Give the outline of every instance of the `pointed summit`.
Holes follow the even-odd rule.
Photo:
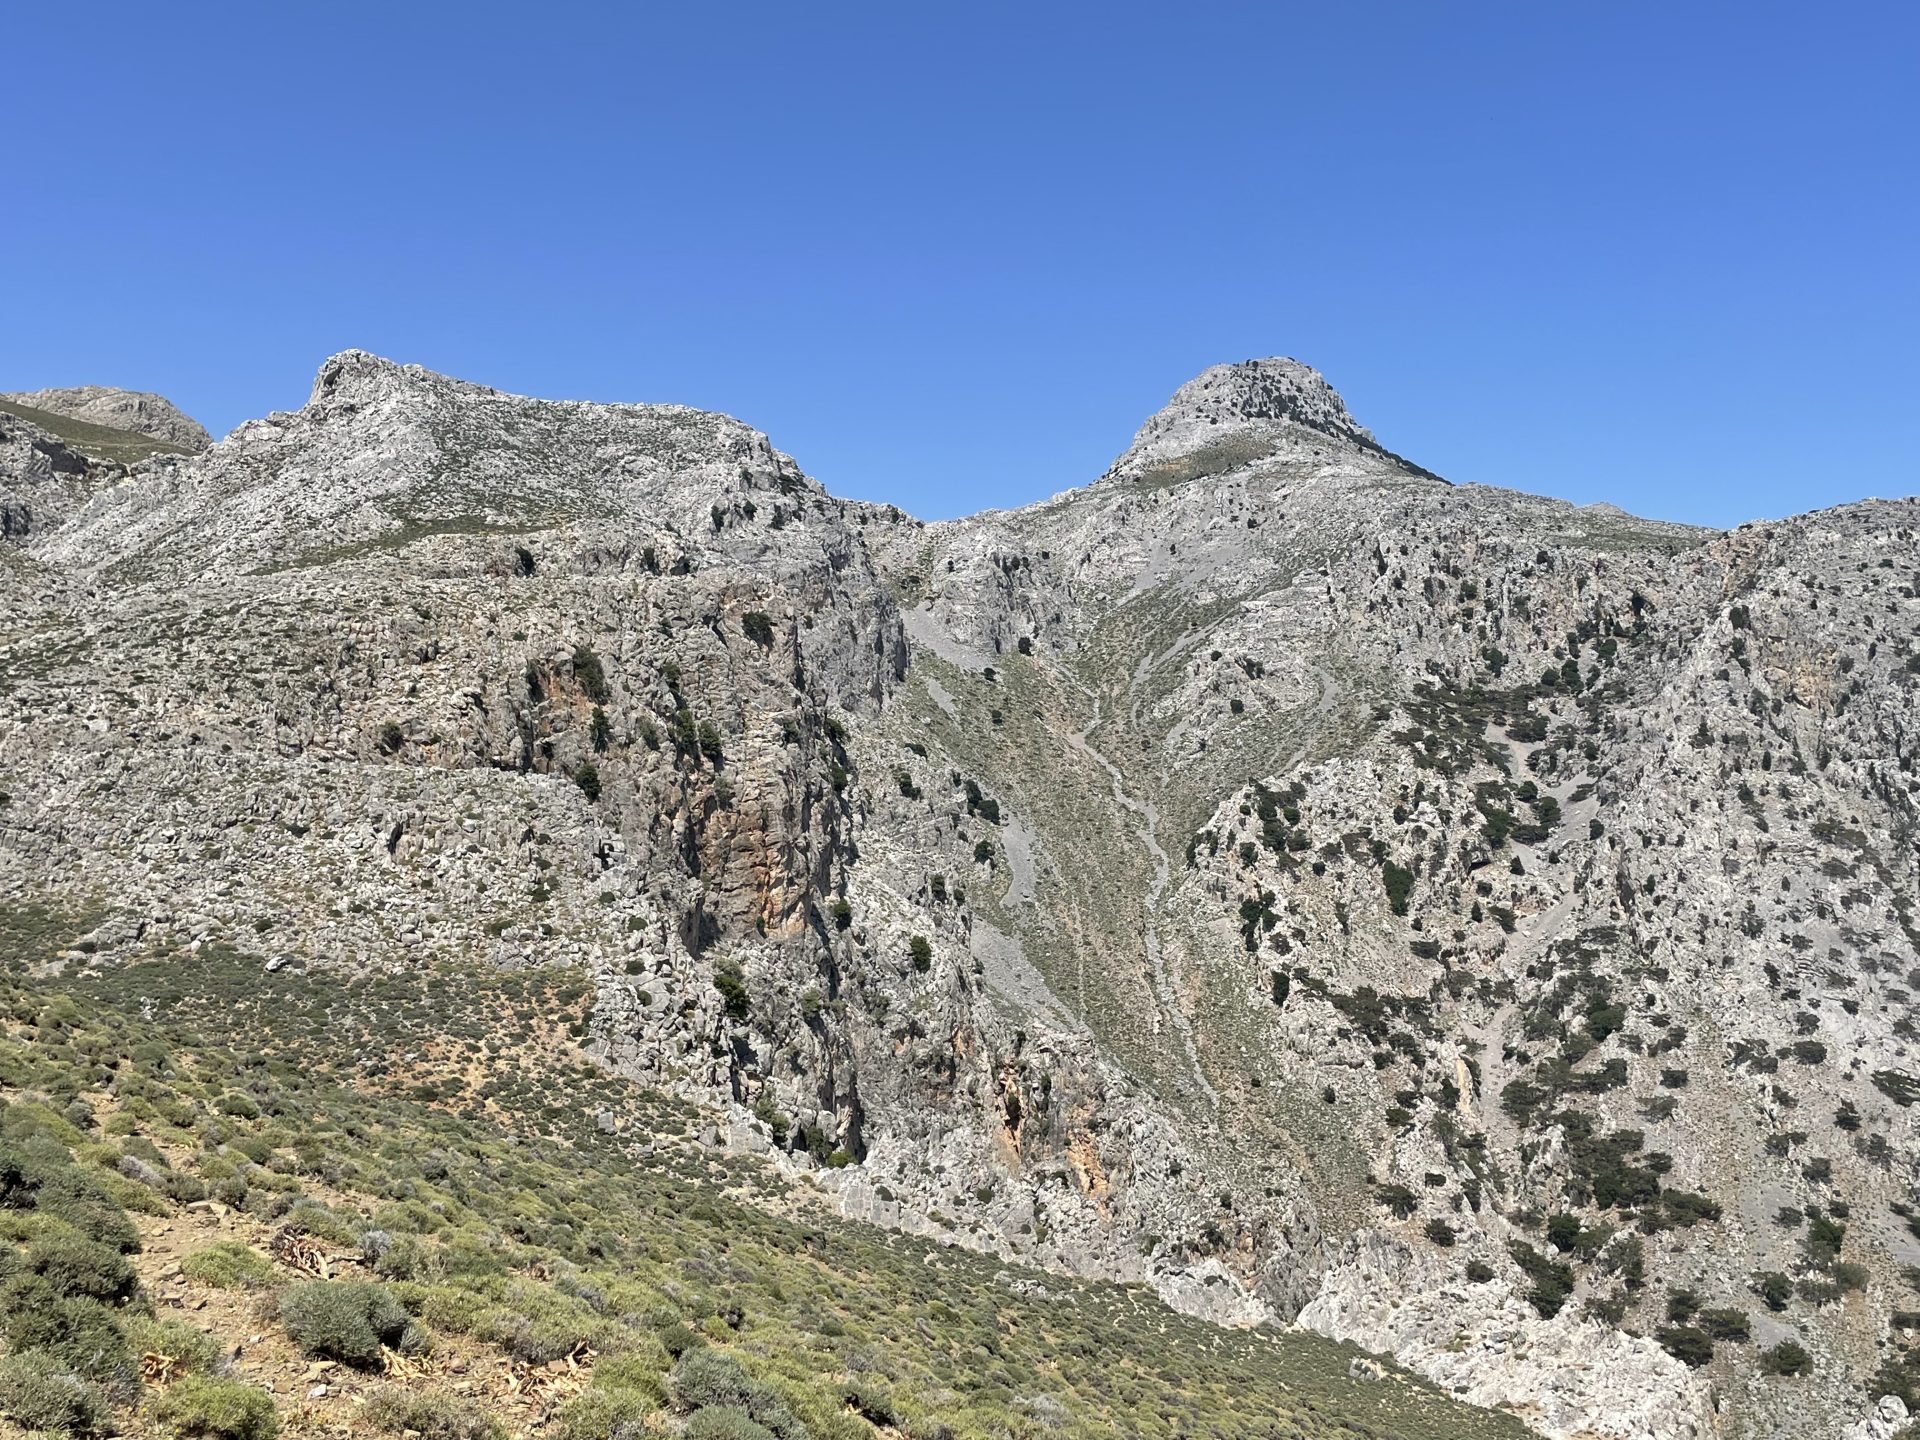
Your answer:
[[[365,405],[406,390],[422,392],[436,388],[456,388],[478,394],[494,393],[489,388],[438,374],[416,364],[405,364],[359,349],[350,349],[329,357],[317,370],[308,401],[310,407],[334,404]]]
[[[1128,450],[1117,460],[1108,474],[1132,478],[1175,471],[1198,475],[1215,473],[1270,456],[1337,459],[1344,455],[1387,459],[1419,474],[1431,474],[1382,449],[1370,430],[1355,421],[1338,392],[1314,368],[1289,357],[1273,357],[1211,367],[1180,387],[1166,405],[1141,427]]]

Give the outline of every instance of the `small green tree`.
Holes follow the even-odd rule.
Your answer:
[[[1761,1353],[1760,1366],[1762,1373],[1776,1376],[1797,1377],[1805,1374],[1811,1369],[1812,1357],[1797,1341],[1790,1339],[1778,1343]]]
[[[1407,913],[1410,896],[1415,876],[1412,871],[1389,860],[1383,863],[1382,871],[1383,881],[1393,915],[1403,916]]]
[[[745,1020],[749,1017],[750,1001],[742,969],[737,961],[723,960],[714,969],[714,986],[723,998],[725,1015],[736,1020]]]
[[[1751,1333],[1750,1322],[1744,1312],[1735,1307],[1703,1309],[1698,1316],[1699,1324],[1714,1340],[1744,1343],[1749,1340]]]
[[[1696,1326],[1665,1326],[1655,1331],[1655,1338],[1667,1352],[1691,1368],[1699,1368],[1710,1362],[1715,1344],[1707,1332]]]
[[[1757,1274],[1754,1278],[1753,1289],[1770,1311],[1777,1312],[1784,1311],[1793,1294],[1793,1281],[1785,1272],[1774,1271]]]
[[[589,739],[595,752],[604,753],[607,749],[611,739],[611,726],[610,721],[603,707],[596,705],[591,714],[589,722]]]
[[[596,766],[591,762],[584,762],[575,772],[573,777],[575,782],[590,802],[597,801],[601,794],[601,782]]]
[[[603,703],[610,698],[610,689],[602,662],[595,651],[587,645],[575,645],[571,660],[574,675],[584,693],[592,700]]]
[[[916,935],[909,940],[909,954],[914,970],[924,973],[930,970],[933,957],[932,945],[924,936]]]

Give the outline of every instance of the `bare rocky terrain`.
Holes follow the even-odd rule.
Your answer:
[[[1226,1326],[1296,1327],[1357,1345],[1557,1440],[1892,1434],[1918,1384],[1920,1030],[1920,503],[1889,499],[1717,533],[1442,479],[1385,449],[1314,370],[1285,359],[1216,367],[1182,387],[1100,479],[1035,506],[935,524],[833,497],[747,425],[679,407],[532,401],[350,351],[323,364],[304,408],[247,423],[210,449],[155,408],[86,412],[168,442],[147,458],[106,457],[33,422],[45,392],[0,419],[0,908],[66,917],[58,964],[80,974],[216,951],[310,977],[567,966],[591,978],[585,1052],[603,1069],[705,1109],[710,1145],[755,1155],[847,1216],[1064,1275],[1148,1285],[1178,1311]]]
[[[201,425],[160,395],[101,386],[85,386],[0,394],[0,402],[110,430],[126,432],[194,453],[206,450],[213,439]]]

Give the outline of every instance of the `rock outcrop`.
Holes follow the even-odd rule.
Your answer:
[[[153,393],[90,385],[0,395],[0,400],[111,429],[129,432],[158,440],[192,453],[203,451],[213,443],[208,432],[164,397]]]

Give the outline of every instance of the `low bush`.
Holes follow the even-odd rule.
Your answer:
[[[264,1255],[239,1241],[224,1241],[190,1254],[181,1263],[181,1275],[194,1282],[222,1289],[264,1288],[275,1282],[276,1274],[273,1265]]]
[[[12,1353],[42,1350],[60,1364],[91,1378],[107,1378],[122,1370],[127,1358],[126,1337],[112,1312],[95,1300],[60,1296],[42,1276],[17,1273],[0,1286],[0,1331]]]
[[[687,1440],[777,1440],[776,1434],[755,1421],[745,1410],[735,1406],[718,1406],[697,1411],[688,1421],[684,1433]]]
[[[716,1427],[696,1432],[690,1419],[688,1435],[703,1434],[710,1440],[751,1440],[769,1433],[778,1440],[809,1440],[809,1430],[774,1391],[750,1378],[732,1356],[704,1347],[686,1352],[675,1365],[668,1379],[671,1396],[681,1409],[694,1412],[694,1420],[707,1411],[733,1412],[705,1424]],[[743,1421],[753,1426],[751,1430],[738,1428]]]
[[[125,1325],[128,1351],[135,1357],[160,1356],[173,1373],[210,1373],[219,1368],[224,1357],[223,1347],[213,1336],[185,1324],[137,1315]]]
[[[139,1283],[133,1267],[118,1250],[80,1237],[59,1234],[42,1237],[29,1245],[25,1261],[28,1272],[42,1277],[61,1297],[80,1297],[103,1302],[115,1302],[130,1298]]]
[[[1667,1326],[1655,1331],[1655,1339],[1673,1356],[1692,1368],[1698,1368],[1707,1364],[1712,1358],[1714,1341],[1706,1331],[1693,1326]]]
[[[439,1392],[415,1392],[396,1386],[382,1386],[371,1394],[361,1414],[372,1428],[389,1434],[415,1436],[422,1440],[504,1440],[504,1429],[497,1421],[467,1401]]]
[[[164,1428],[182,1437],[204,1437],[208,1440],[272,1440],[280,1427],[273,1398],[266,1390],[237,1382],[192,1374],[166,1388],[154,1405],[155,1417]]]
[[[539,1287],[522,1285],[514,1287],[507,1306],[487,1314],[477,1333],[506,1349],[517,1359],[534,1365],[562,1359],[583,1346],[602,1347],[610,1326],[584,1302]]]
[[[0,1357],[0,1414],[27,1430],[72,1435],[91,1435],[103,1429],[109,1412],[100,1391],[46,1352],[36,1350]]]
[[[611,1437],[638,1434],[643,1421],[658,1409],[657,1399],[630,1388],[603,1386],[597,1374],[595,1386],[574,1398],[561,1410],[554,1423],[554,1440],[607,1440]]]
[[[383,1345],[401,1349],[417,1348],[425,1340],[398,1299],[385,1286],[371,1282],[315,1281],[293,1286],[280,1301],[280,1316],[289,1333],[307,1354],[367,1368],[380,1362]]]
[[[1744,1312],[1735,1307],[1702,1309],[1698,1317],[1699,1324],[1711,1338],[1717,1341],[1746,1342],[1751,1336],[1750,1322]]]
[[[1795,1340],[1785,1340],[1762,1352],[1760,1362],[1762,1372],[1769,1375],[1782,1376],[1803,1376],[1811,1367],[1811,1355]]]

